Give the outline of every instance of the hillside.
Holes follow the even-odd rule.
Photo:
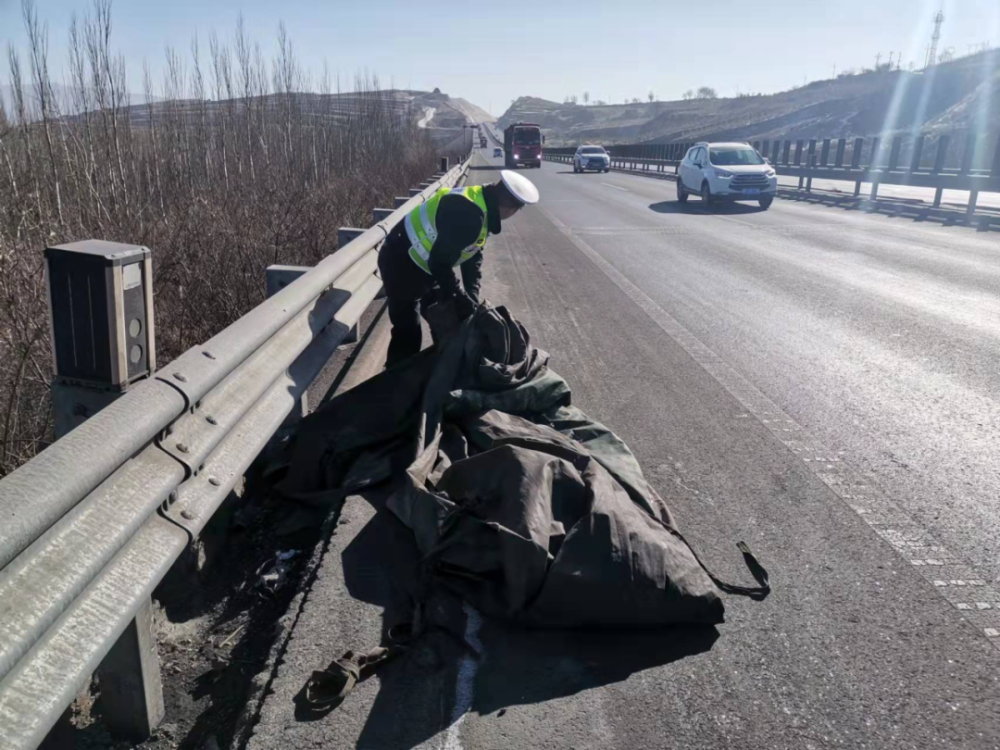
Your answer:
[[[452,98],[450,101],[451,106],[457,110],[463,112],[472,122],[495,122],[497,118],[476,105],[462,98]]]
[[[844,76],[773,95],[598,106],[562,104],[533,97],[520,97],[498,120],[499,128],[516,121],[539,122],[550,145],[573,145],[580,142],[623,143],[738,139],[870,136],[884,131],[919,129],[927,133],[961,131],[978,123],[995,130],[1000,122],[1000,51],[995,50],[917,72],[893,71]],[[895,119],[888,115],[898,97]]]
[[[463,125],[472,122],[492,121],[496,119],[474,104],[462,98],[452,98],[436,89],[432,92],[395,89],[360,93],[350,92],[334,94],[292,93],[294,106],[310,118],[342,122],[365,111],[366,103],[375,101],[386,102],[402,116],[410,117],[428,132],[435,144],[441,147],[461,139]],[[203,103],[195,100],[155,100],[150,108],[141,96],[131,95],[128,116],[134,126],[147,127],[151,117],[160,120],[168,117],[190,120],[200,117]],[[65,112],[71,112],[73,108],[72,92],[64,86],[53,86],[57,105]],[[254,101],[266,109],[285,107],[286,97],[282,94],[270,94]],[[243,106],[243,100],[208,101],[204,105],[209,113],[232,106],[238,109]],[[8,87],[0,87],[0,102],[4,103],[11,114],[13,97]],[[29,107],[33,106],[33,91],[26,91]]]

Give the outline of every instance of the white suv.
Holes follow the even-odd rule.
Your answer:
[[[580,145],[574,156],[573,166],[574,172],[583,172],[587,170],[594,170],[606,172],[610,171],[610,157],[603,147],[596,145]]]
[[[776,173],[767,160],[747,143],[703,143],[697,144],[688,151],[678,168],[677,187],[677,200],[683,204],[691,194],[700,195],[704,204],[708,206],[715,201],[757,201],[762,209],[768,209],[773,201],[777,186]]]

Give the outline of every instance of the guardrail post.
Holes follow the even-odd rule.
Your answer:
[[[155,371],[155,331],[153,311],[152,267],[150,250],[142,246],[91,240],[48,247],[45,252],[50,315],[50,329],[53,357],[52,405],[57,440],[124,394],[133,383],[148,377]]]
[[[790,162],[791,151],[792,143],[790,140],[785,140],[784,143],[783,154],[782,161],[783,165],[788,166]]]
[[[349,227],[338,227],[338,248],[342,247],[355,239],[359,236],[364,233],[365,230],[361,228]]]
[[[377,224],[386,219],[393,213],[393,209],[383,208],[373,208],[373,224]],[[385,299],[385,292],[384,288],[376,295],[376,299]],[[355,330],[355,336],[357,333]]]
[[[779,140],[773,140],[772,146],[771,161],[773,165],[777,165],[779,161],[781,141]]]
[[[414,197],[418,195],[422,192],[423,189],[418,187],[419,188],[413,188],[409,189],[409,197]]]
[[[949,144],[950,139],[948,135],[941,135],[938,140],[934,166],[932,172],[934,174],[939,174],[944,168],[946,161]],[[935,191],[935,196],[933,202],[933,207],[939,207],[942,201],[943,195],[943,187],[938,187]]]
[[[834,166],[836,168],[842,168],[846,149],[846,138],[840,138],[838,140]]]
[[[352,227],[338,227],[338,247],[342,247],[355,239],[359,236],[364,233],[364,229]],[[340,345],[357,343],[359,334],[358,327],[356,323],[342,340]]]
[[[159,664],[154,635],[151,602],[147,600],[108,653],[98,670],[104,721],[112,735],[138,741],[147,739],[165,715]]]
[[[966,136],[965,144],[960,169],[960,175],[968,175],[971,169],[975,151],[977,137],[975,131],[969,131]]]
[[[932,171],[933,174],[937,174],[943,171],[946,161],[950,138],[948,135],[943,135],[939,137],[937,144],[937,152],[935,158],[935,162]]]
[[[871,177],[871,187],[869,201],[875,201],[877,197],[879,183],[878,180],[878,174],[873,172],[881,155],[880,150],[881,138],[875,137],[872,142],[872,147],[870,159],[869,170]]]
[[[966,212],[966,215],[971,217],[974,214],[977,202],[979,190],[973,189],[970,192],[969,200]]]
[[[266,297],[269,298],[310,270],[310,267],[304,266],[278,265],[270,265],[265,270]]]
[[[828,162],[829,156],[831,143],[831,139],[828,138],[823,140],[822,144],[820,160],[820,167],[828,167]]]
[[[993,158],[991,170],[991,176],[994,180],[1000,178],[1000,138],[998,138],[995,148]]]
[[[439,171],[442,173],[446,173],[449,168],[449,160],[446,156],[440,158],[440,162]]]
[[[266,298],[270,298],[311,269],[309,266],[271,265],[265,269]],[[293,424],[309,414],[308,393],[304,392],[285,421],[286,425]]]
[[[914,142],[911,158],[910,167],[910,173],[916,172],[920,169],[924,140],[924,136],[920,134]]]
[[[888,172],[897,169],[902,143],[902,136],[897,136],[893,138],[889,159]]]
[[[862,157],[864,140],[863,138],[856,138],[854,141],[850,169],[854,170],[860,168],[860,162]]]
[[[817,141],[814,139],[810,139],[809,144],[807,158],[807,166],[810,171],[810,174],[806,182],[806,192],[811,192],[812,180],[812,176],[811,172],[816,168],[816,145]]]
[[[397,209],[403,206],[409,199],[409,197],[403,196],[394,197],[394,208]]]

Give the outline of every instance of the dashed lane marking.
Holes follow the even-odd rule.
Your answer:
[[[541,208],[542,213],[658,326],[784,445],[801,459],[806,467],[934,587],[978,633],[1000,650],[1000,592],[971,566],[949,551],[878,488],[858,474],[839,458],[839,454],[822,445],[763,393],[726,363],[548,210]],[[974,599],[968,588],[974,589]]]
[[[600,184],[605,187],[611,188],[626,192],[631,192],[629,189],[605,182],[601,182]]]

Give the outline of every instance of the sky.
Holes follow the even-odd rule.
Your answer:
[[[383,85],[424,90],[439,88],[449,95],[463,97],[499,116],[518,96],[531,95],[560,102],[572,94],[615,102],[653,92],[659,100],[679,99],[687,89],[710,85],[723,97],[749,92],[774,93],[851,68],[868,67],[902,53],[903,68],[911,60],[922,67],[936,12],[942,8],[945,16],[939,49],[951,47],[960,55],[982,41],[1000,47],[1000,0],[773,0],[761,4],[732,0],[611,2],[542,0],[532,2],[341,0],[114,0],[112,45],[125,56],[133,93],[140,93],[143,59],[159,79],[167,45],[186,55],[195,34],[206,49],[209,31],[231,38],[239,13],[269,58],[279,22],[284,22],[301,65],[319,79],[325,59],[331,72],[346,80],[363,71],[378,75]],[[88,13],[90,0],[35,0],[40,18],[48,24],[51,71],[56,82],[66,76],[65,43],[71,13]],[[8,82],[7,44],[24,51],[25,41],[19,0],[0,0],[0,87]]]

